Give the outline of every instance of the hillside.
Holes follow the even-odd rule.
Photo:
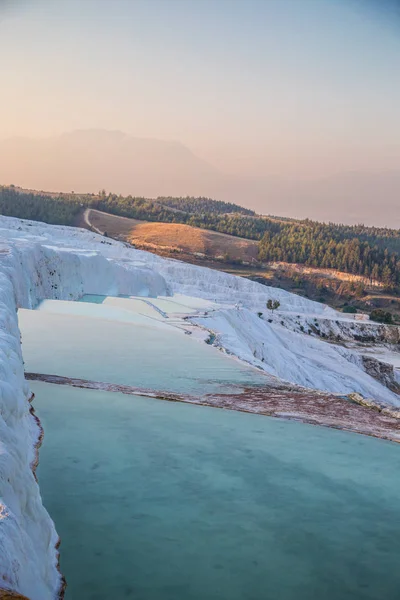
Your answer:
[[[237,205],[202,197],[152,198],[120,196],[102,191],[97,194],[53,193],[53,192],[29,190],[12,186],[0,186],[0,214],[59,224],[70,225],[75,224],[77,215],[86,207],[95,208],[104,212],[124,217],[155,222],[180,223],[256,240],[260,240],[267,227],[267,221],[265,217],[254,215],[254,212]]]
[[[368,278],[332,269],[311,267],[282,262],[273,262],[269,263],[260,261],[258,242],[180,224],[155,223],[114,216],[94,209],[87,209],[80,225],[103,235],[132,244],[139,249],[146,250],[161,256],[176,258],[190,263],[209,267],[245,277],[266,285],[278,287],[304,297],[322,302],[339,309],[349,305],[364,312],[369,312],[374,308],[383,308],[400,318],[400,300],[397,295],[385,293],[385,287],[378,282],[371,282]]]
[[[240,262],[242,264],[257,264],[258,246],[257,242],[182,224],[156,223],[145,222],[107,214],[93,209],[88,209],[85,213],[85,221],[94,231],[104,233],[115,239],[126,241],[138,248],[164,255],[175,255],[181,259],[201,259],[214,260],[224,263]]]
[[[149,222],[180,224],[247,239],[260,241],[258,259],[264,263],[283,262],[324,269],[328,268],[364,277],[372,284],[382,283],[388,288],[396,289],[400,284],[400,230],[363,226],[350,226],[331,223],[327,224],[308,220],[300,221],[250,214],[243,207],[206,198],[145,198],[107,194],[103,191],[96,195],[62,194],[56,197],[45,193],[27,193],[18,191],[12,187],[2,187],[0,191],[0,212],[5,215],[59,224],[77,224],[78,216],[87,208],[94,208],[106,213]],[[194,253],[202,251],[202,242]],[[147,240],[151,245],[155,242]],[[167,239],[167,246],[171,245]]]

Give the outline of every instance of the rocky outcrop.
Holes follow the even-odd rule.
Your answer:
[[[339,317],[338,313],[324,317],[324,315],[317,315],[312,317],[293,313],[277,313],[271,316],[266,310],[263,318],[270,318],[274,322],[279,322],[290,330],[311,335],[327,341],[342,343],[349,342],[370,343],[391,344],[395,345],[400,343],[400,327],[395,325],[389,325],[377,323],[370,321],[360,321],[348,318]]]
[[[388,364],[380,361],[370,356],[362,355],[362,363],[365,370],[368,374],[394,392],[400,395],[400,385],[397,381],[395,376],[394,369],[393,365]]]

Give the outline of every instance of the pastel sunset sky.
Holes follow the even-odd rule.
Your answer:
[[[0,61],[1,65],[0,138],[15,136],[46,137],[77,129],[94,128],[120,130],[135,136],[179,141],[220,170],[247,176],[279,175],[301,177],[325,176],[341,171],[399,169],[400,163],[400,16],[397,2],[356,0],[35,0],[0,1]]]

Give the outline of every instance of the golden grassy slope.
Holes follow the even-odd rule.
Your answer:
[[[106,231],[109,237],[127,241],[139,248],[166,253],[180,253],[220,260],[239,260],[250,264],[256,262],[258,253],[257,242],[224,234],[180,224],[145,222],[107,214],[91,209],[88,215],[88,219],[91,225],[102,232]]]

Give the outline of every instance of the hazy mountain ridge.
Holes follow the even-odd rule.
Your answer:
[[[11,138],[0,142],[0,183],[53,191],[91,193],[103,188],[118,194],[150,197],[165,196],[206,196],[240,204],[262,213],[302,218],[307,217],[324,221],[345,222],[351,224],[363,222],[371,225],[400,227],[400,213],[397,209],[400,196],[400,171],[340,173],[334,176],[305,181],[287,180],[275,177],[241,177],[225,174],[198,157],[180,142],[147,138],[137,138],[118,131],[94,130],[79,130],[54,137],[41,139]]]

